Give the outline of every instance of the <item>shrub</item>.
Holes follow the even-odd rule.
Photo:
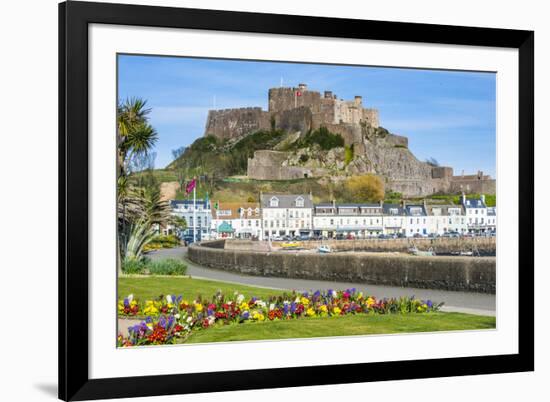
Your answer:
[[[125,258],[122,263],[122,271],[126,274],[144,274],[148,259],[144,258]]]
[[[384,198],[384,184],[380,178],[371,174],[366,174],[368,175],[353,176],[345,182],[345,188],[347,191],[347,195],[357,202],[363,202],[367,201],[372,202],[377,202]]]
[[[155,275],[185,275],[187,271],[187,265],[180,260],[174,259],[162,259],[164,260],[155,261],[151,262],[147,267],[149,273]]]
[[[334,134],[329,131],[326,127],[321,127],[314,131],[310,132],[299,142],[298,147],[307,147],[316,144],[323,150],[329,150],[333,148],[345,146],[343,137],[339,134]]]
[[[350,146],[345,146],[345,165],[347,166],[354,158],[354,148],[353,144]]]

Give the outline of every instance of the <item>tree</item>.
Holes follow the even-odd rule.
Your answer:
[[[141,156],[147,155],[158,139],[156,131],[148,122],[148,115],[152,109],[147,108],[145,100],[138,98],[129,98],[117,105],[117,177],[118,191],[117,195],[119,223],[118,240],[119,247],[117,255],[119,275],[122,267],[121,252],[126,253],[130,238],[128,228],[133,233],[137,222],[141,222],[143,218],[139,215],[139,205],[134,204],[129,206],[133,214],[127,214],[128,199],[134,196],[128,178],[131,168],[131,163]],[[136,244],[135,239],[131,244]]]
[[[183,156],[187,148],[185,147],[181,147],[172,150],[172,154],[174,158],[175,170],[180,191],[183,191],[186,180],[189,175],[189,170],[187,165],[187,161],[183,160],[182,156]]]
[[[368,175],[354,176],[347,180],[345,187],[348,193],[348,196],[357,202],[378,202],[384,198],[384,185],[381,179],[377,176],[370,174],[366,174]]]

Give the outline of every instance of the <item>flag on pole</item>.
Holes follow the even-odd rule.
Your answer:
[[[191,192],[196,186],[196,180],[195,178],[193,179],[187,183],[186,190],[186,194],[192,193]]]

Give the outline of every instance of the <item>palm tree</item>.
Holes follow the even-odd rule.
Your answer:
[[[126,253],[127,245],[130,239],[127,227],[128,218],[138,218],[140,215],[140,209],[139,204],[134,201],[129,202],[130,197],[130,186],[128,180],[128,165],[134,156],[146,154],[152,149],[158,138],[157,133],[154,129],[148,122],[148,115],[152,109],[146,107],[146,100],[139,98],[128,98],[117,106],[117,136],[118,156],[117,161],[118,169],[118,174],[117,181],[119,186],[117,195],[119,215],[119,247],[118,259],[119,273],[121,272],[121,252]],[[127,205],[132,213],[127,217]],[[123,251],[120,246],[124,247]]]

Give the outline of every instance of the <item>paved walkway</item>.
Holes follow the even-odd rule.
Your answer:
[[[452,311],[494,316],[496,312],[496,295],[477,293],[439,290],[383,286],[360,283],[324,281],[271,277],[250,276],[212,269],[200,266],[186,259],[187,250],[184,246],[179,248],[158,250],[147,255],[153,259],[176,258],[185,258],[188,265],[188,275],[193,277],[210,279],[239,284],[278,289],[304,291],[331,289],[344,289],[354,287],[360,291],[378,297],[414,296],[421,299],[429,299],[435,302],[445,302],[443,311]]]

